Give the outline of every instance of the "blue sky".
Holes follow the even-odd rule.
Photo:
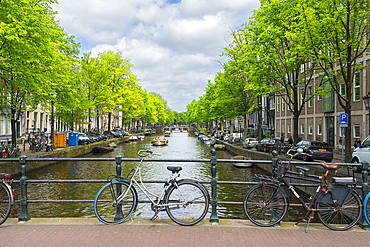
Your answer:
[[[53,5],[53,9],[58,12],[57,18],[67,33],[76,36],[76,41],[81,42],[81,53],[91,51],[94,57],[100,52],[108,50],[116,51],[121,50],[126,58],[130,59],[134,66],[131,71],[140,79],[141,86],[149,92],[155,92],[163,96],[171,109],[180,112],[186,111],[186,107],[193,100],[197,100],[203,94],[209,80],[213,81],[216,73],[222,70],[219,61],[221,61],[220,55],[225,47],[232,41],[231,33],[243,23],[248,22],[253,10],[259,7],[259,0],[118,0],[59,0],[59,5]]]

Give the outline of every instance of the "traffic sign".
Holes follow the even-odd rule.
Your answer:
[[[348,127],[348,114],[344,113],[340,113],[340,127]]]

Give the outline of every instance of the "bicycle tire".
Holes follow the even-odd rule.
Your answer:
[[[343,231],[349,229],[355,225],[360,219],[362,215],[362,200],[357,192],[346,186],[338,185],[333,186],[329,192],[325,193],[321,193],[318,197],[315,204],[316,211],[320,221],[328,228],[334,230],[339,231]],[[351,190],[348,195],[349,190]],[[344,198],[347,194],[348,196]]]
[[[370,226],[370,194],[369,192],[365,198],[364,203],[364,205],[363,214],[366,221]]]
[[[123,222],[135,211],[138,201],[136,190],[131,186],[130,188],[128,183],[120,181],[113,181],[112,183],[108,183],[103,186],[99,191],[96,196],[94,200],[94,212],[97,218],[103,223],[109,225],[114,225],[119,224]],[[124,199],[119,203],[119,207],[115,204],[113,202],[116,198],[118,194],[119,188],[124,194],[128,188],[129,190]]]
[[[4,223],[10,215],[12,207],[11,200],[11,193],[7,187],[2,183],[0,189],[0,225]]]
[[[265,183],[260,183],[250,189],[247,193],[243,202],[243,208],[246,215],[249,220],[256,225],[264,227],[272,226],[278,224],[284,217],[288,209],[289,205],[289,201],[286,192],[280,188],[278,192],[278,186],[273,184]]]
[[[182,181],[180,180],[177,184],[177,186],[174,185],[169,188],[164,198],[166,207],[166,211],[169,217],[176,223],[183,226],[191,226],[196,224],[203,220],[207,213],[209,208],[210,201],[209,194],[206,188],[201,184],[195,181],[188,180],[186,181]]]

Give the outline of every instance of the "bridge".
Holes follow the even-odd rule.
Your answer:
[[[156,128],[156,133],[165,133],[163,132],[168,131],[172,132],[174,130],[178,130],[182,132],[186,130],[188,132],[189,132],[193,133],[197,131],[198,130],[194,127],[190,127],[185,125],[181,126],[177,126],[177,127],[170,126],[172,127],[164,127]]]

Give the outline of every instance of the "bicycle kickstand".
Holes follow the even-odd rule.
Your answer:
[[[159,211],[157,206],[154,206],[154,210],[155,214],[154,215],[150,220],[154,220],[158,218],[158,215]]]

